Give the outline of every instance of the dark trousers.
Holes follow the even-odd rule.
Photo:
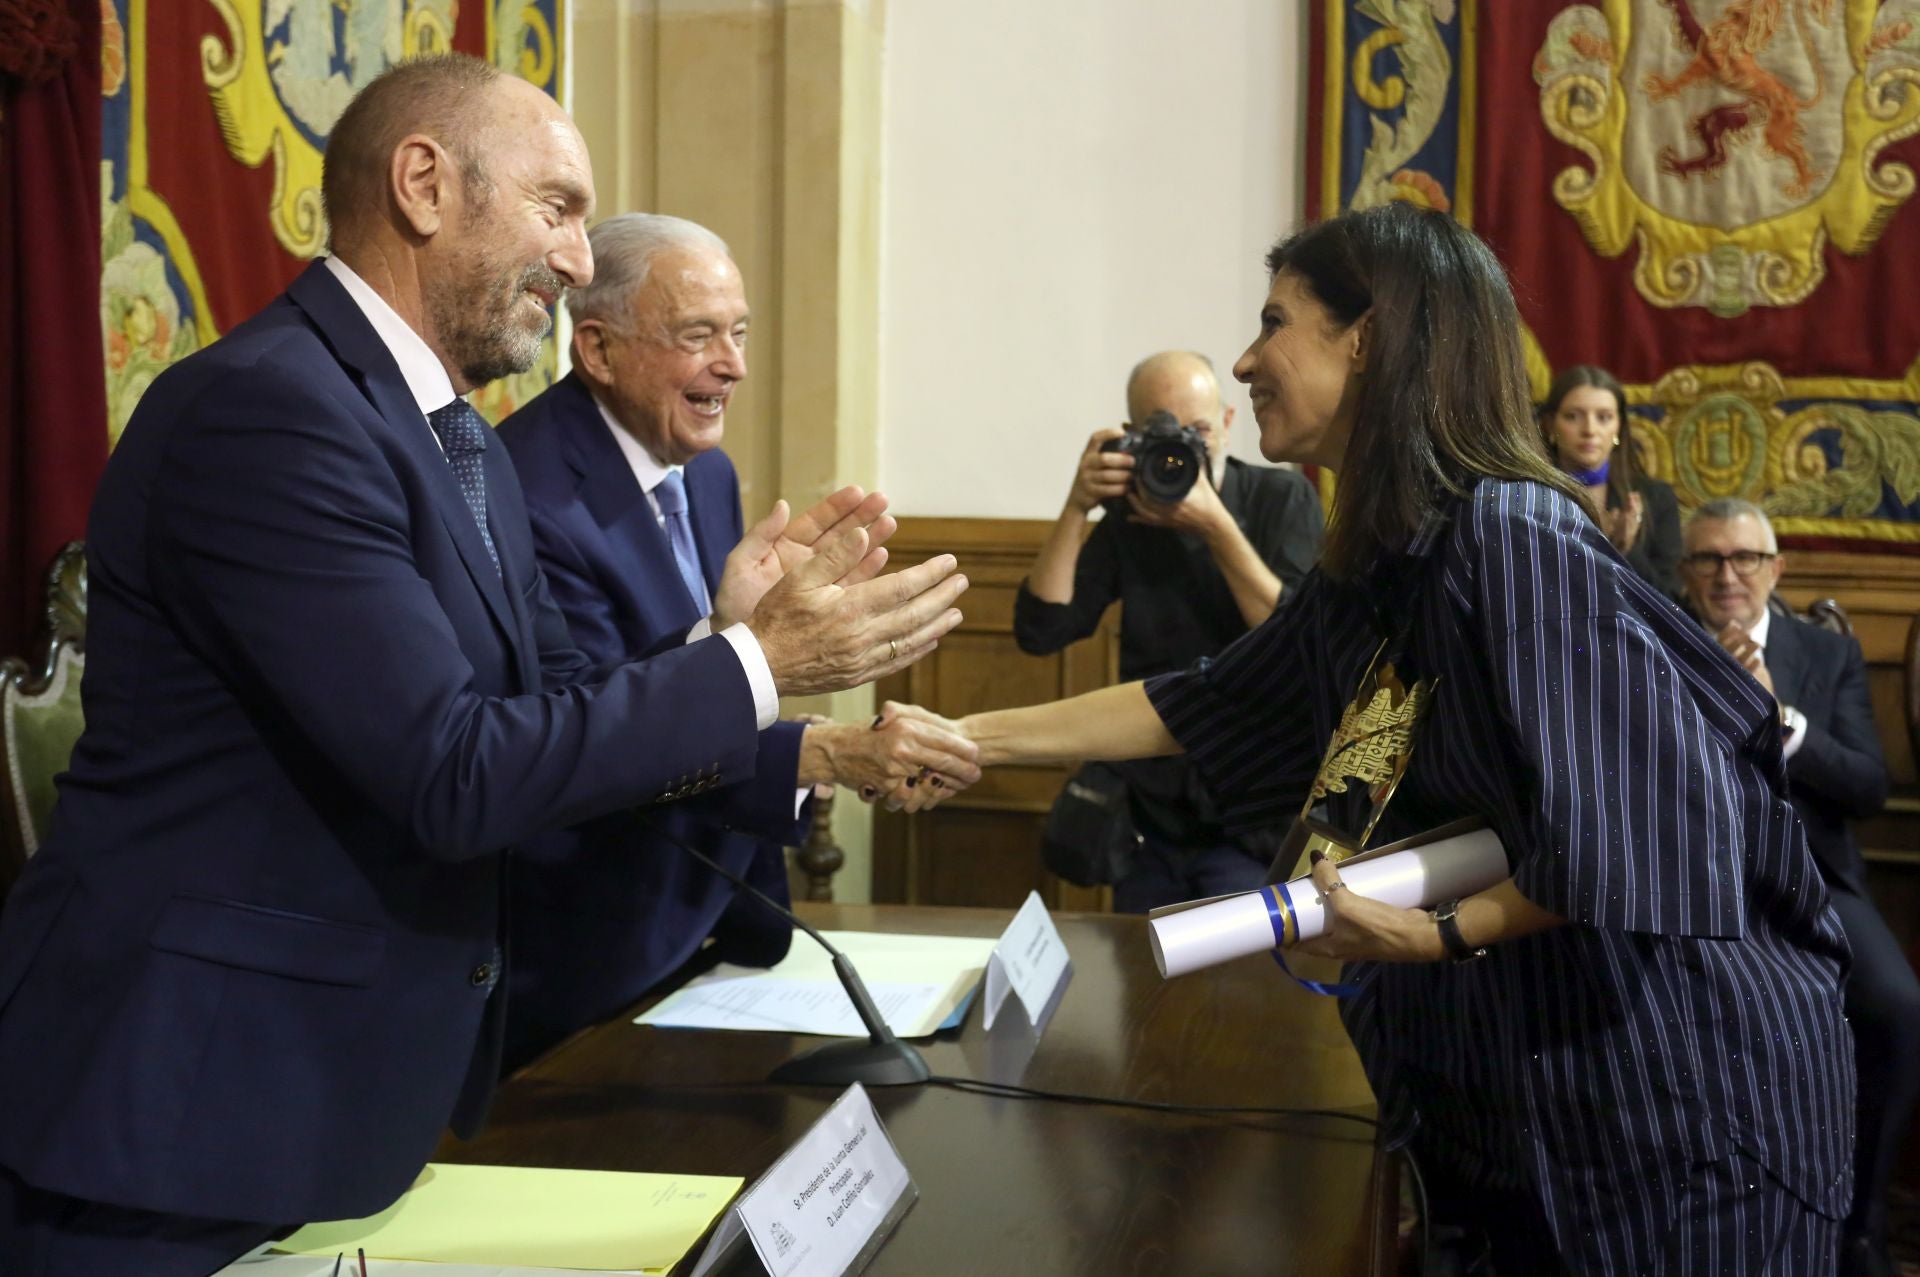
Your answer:
[[[1113,889],[1113,910],[1118,913],[1143,913],[1160,906],[1218,895],[1255,890],[1262,886],[1267,865],[1233,844],[1223,844],[1201,848],[1184,848],[1143,834],[1132,869]]]
[[[207,1277],[284,1230],[272,1225],[175,1216],[104,1205],[36,1189],[0,1167],[0,1275],[7,1277]]]
[[[1854,956],[1845,992],[1843,1005],[1855,1037],[1858,1088],[1854,1207],[1848,1222],[1849,1233],[1884,1238],[1886,1194],[1920,1091],[1920,984],[1901,947],[1872,903],[1842,882],[1828,882],[1830,894]]]

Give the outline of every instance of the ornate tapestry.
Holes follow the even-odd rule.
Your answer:
[[[1920,552],[1920,307],[1908,295],[1920,278],[1920,211],[1913,208],[1920,132],[1920,0],[1431,0],[1313,0],[1309,204],[1316,214],[1399,199],[1447,209],[1487,239],[1510,270],[1526,326],[1530,373],[1542,398],[1553,369],[1581,362],[1607,367],[1628,384],[1632,435],[1644,471],[1673,485],[1684,507],[1725,495],[1761,501],[1793,545]]]
[[[101,314],[105,341],[110,435],[116,440],[144,389],[163,368],[253,313],[277,295],[326,244],[319,189],[325,135],[358,88],[405,56],[451,49],[486,57],[557,96],[563,83],[564,0],[219,0],[101,0],[104,33]],[[472,400],[495,421],[553,381],[556,356],[551,338],[534,370],[484,388]]]

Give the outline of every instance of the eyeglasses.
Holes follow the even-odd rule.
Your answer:
[[[1725,555],[1709,552],[1700,552],[1683,556],[1680,562],[1683,568],[1695,576],[1709,577],[1718,575],[1722,564],[1731,564],[1737,576],[1746,577],[1754,575],[1766,563],[1778,557],[1775,553],[1744,550]]]

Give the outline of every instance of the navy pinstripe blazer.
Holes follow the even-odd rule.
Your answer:
[[[1644,1271],[1668,1220],[1630,1215],[1659,1209],[1639,1181],[1744,1151],[1820,1213],[1843,1217],[1851,1199],[1852,1042],[1840,1010],[1846,946],[1790,804],[1773,701],[1697,625],[1624,564],[1576,503],[1541,485],[1483,480],[1440,536],[1413,551],[1424,577],[1403,670],[1441,679],[1409,771],[1375,838],[1395,838],[1473,813],[1503,838],[1520,891],[1572,924],[1500,945],[1475,964],[1353,964],[1344,1015],[1397,1144],[1424,1124],[1423,1149],[1443,1148],[1447,1172],[1536,1194],[1568,1252],[1611,1255],[1596,1271]],[[1315,572],[1265,624],[1210,663],[1148,683],[1150,699],[1240,823],[1286,822],[1305,798],[1326,743],[1381,636],[1374,617],[1408,605],[1405,574],[1382,573],[1370,589]]]

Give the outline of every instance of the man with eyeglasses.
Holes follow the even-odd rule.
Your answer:
[[[1876,734],[1862,652],[1856,641],[1806,622],[1770,602],[1785,565],[1767,514],[1750,502],[1723,498],[1699,506],[1686,526],[1681,580],[1694,613],[1721,643],[1778,700],[1792,800],[1854,954],[1844,1005],[1855,1034],[1858,1090],[1855,1198],[1842,1255],[1843,1274],[1892,1274],[1885,1238],[1885,1192],[1920,1085],[1920,983],[1867,892],[1863,860],[1847,822],[1881,810],[1889,779]]]

